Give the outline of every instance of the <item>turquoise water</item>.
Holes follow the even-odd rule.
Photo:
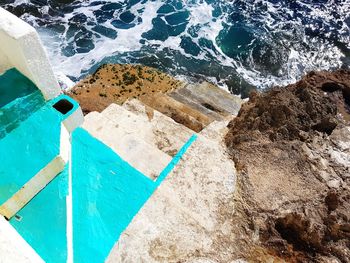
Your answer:
[[[15,69],[10,69],[0,76],[0,139],[4,137],[14,129],[19,126],[20,123],[25,120],[33,113],[45,105],[45,101],[41,93],[35,85],[28,79]]]
[[[111,149],[93,137],[83,129],[79,128],[72,134],[72,167],[74,246],[74,262],[104,262],[113,246],[133,218],[160,184],[175,166],[196,138],[192,136],[179,152],[164,170],[157,181],[153,181],[135,169],[122,159]],[[66,209],[67,169],[58,176],[25,207],[18,214],[20,221],[15,218],[11,219],[11,223],[17,230],[39,254],[47,262],[65,262],[67,254],[66,249]]]

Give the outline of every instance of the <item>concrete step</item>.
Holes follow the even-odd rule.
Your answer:
[[[162,171],[168,164],[171,160],[171,157],[149,143],[147,138],[143,137],[141,129],[136,135],[131,125],[135,125],[139,120],[136,115],[130,112],[122,115],[115,115],[111,109],[118,107],[118,111],[123,111],[119,105],[110,105],[103,114],[95,112],[90,113],[86,116],[82,127],[88,131],[92,135],[104,143],[111,148],[122,158],[135,168],[153,180],[157,178]],[[122,127],[118,125],[125,120],[125,122]],[[105,117],[110,113],[110,118]],[[149,129],[146,125],[144,129]],[[131,129],[126,129],[123,127],[128,127]]]
[[[227,126],[229,124],[230,120],[228,119],[229,120],[215,121],[214,121],[201,131],[199,134],[205,137],[210,140],[215,141],[219,143],[222,143],[224,137],[228,131],[229,130]]]
[[[146,123],[150,125],[151,131],[137,125],[135,132],[140,133],[140,129],[142,133],[148,132],[146,135],[149,139],[149,141],[152,140],[152,144],[162,151],[173,157],[181,148],[193,134],[193,131],[183,125],[176,122],[169,117],[153,109],[138,100],[134,99],[124,103],[122,106],[129,111],[137,115]]]
[[[187,127],[196,132],[199,132],[210,123],[214,120],[213,119],[194,109],[164,94],[158,93],[157,94],[144,96],[140,97],[140,101],[152,108],[162,113],[171,118],[178,123],[182,124]]]
[[[223,116],[232,115],[236,116],[239,110],[242,103],[242,99],[237,96],[231,94],[216,86],[206,82],[199,84],[190,84],[183,88],[179,89],[174,92],[179,94]]]
[[[169,96],[178,101],[200,112],[217,121],[223,120],[223,115],[216,112],[207,108],[201,104],[197,102],[190,99],[190,98],[183,95],[178,92],[174,91],[175,92],[168,93],[168,97]],[[224,115],[225,116],[229,115],[228,114]]]
[[[211,262],[215,254],[215,262],[226,262],[231,250],[235,250],[235,244],[232,240],[235,223],[232,219],[235,184],[235,167],[233,162],[227,154],[225,148],[216,142],[199,135],[197,139],[188,150],[179,163],[136,216],[115,245],[109,256],[107,262],[130,262],[136,261],[155,262],[181,262],[189,258],[194,262]]]
[[[21,188],[10,198],[4,203],[0,207],[0,214],[9,219],[11,218],[20,210],[41,191],[48,184],[61,172],[64,170],[65,162],[59,155],[48,164],[33,177]]]

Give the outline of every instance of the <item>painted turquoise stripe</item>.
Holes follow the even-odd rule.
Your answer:
[[[83,263],[87,262],[96,263],[104,262],[113,246],[123,232],[138,212],[151,196],[155,189],[154,182],[133,167],[124,160],[110,148],[92,136],[82,128],[78,128],[73,132],[72,139],[72,171],[73,205],[74,247],[74,263]]]
[[[177,164],[197,137],[193,135],[184,145],[161,173],[157,180],[153,181],[127,163],[111,149],[79,127],[73,132],[72,139],[73,207],[74,241],[74,262],[81,263],[89,262],[96,263],[104,262],[113,246],[128,226],[134,217]],[[18,222],[14,217],[11,222],[23,237],[27,240],[46,262],[55,263],[66,262],[66,212],[65,197],[67,184],[68,168],[61,173],[27,205],[18,214],[22,219]]]
[[[175,167],[181,159],[188,149],[197,138],[198,136],[195,134],[193,134],[190,138],[183,146],[174,157],[171,161],[165,168],[161,173],[155,182],[157,188],[161,183],[162,183],[167,176]]]

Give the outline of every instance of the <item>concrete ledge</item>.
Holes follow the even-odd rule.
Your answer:
[[[11,263],[15,262],[28,263],[38,263],[45,262],[41,258],[31,247],[4,218],[0,215],[0,263]]]
[[[63,121],[63,123],[65,127],[68,131],[70,133],[72,132],[77,128],[82,125],[84,121],[84,117],[80,105],[68,118]]]
[[[57,97],[62,92],[55,77],[43,46],[35,29],[14,15],[1,8],[0,9],[0,72],[15,67],[24,75],[30,79],[40,89],[47,100]]]
[[[80,106],[75,100],[70,97],[66,95],[61,95],[57,97],[50,101],[51,105],[54,107],[55,104],[60,102],[61,101],[66,101],[66,103],[71,104],[71,108],[68,112],[62,113],[61,111],[62,117],[62,122],[65,128],[70,133],[77,128],[83,124],[84,120],[84,118],[82,110]],[[56,110],[60,111],[60,109],[56,108]]]

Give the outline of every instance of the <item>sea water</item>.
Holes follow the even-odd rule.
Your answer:
[[[92,72],[103,63],[139,63],[161,69],[173,75],[197,79],[205,79],[229,89],[234,93],[246,95],[251,88],[265,88],[274,85],[282,85],[293,82],[307,72],[312,70],[331,69],[350,66],[350,0],[231,0],[112,0],[0,0],[0,5],[25,20],[37,29],[47,49],[56,74],[66,76],[75,81]]]

